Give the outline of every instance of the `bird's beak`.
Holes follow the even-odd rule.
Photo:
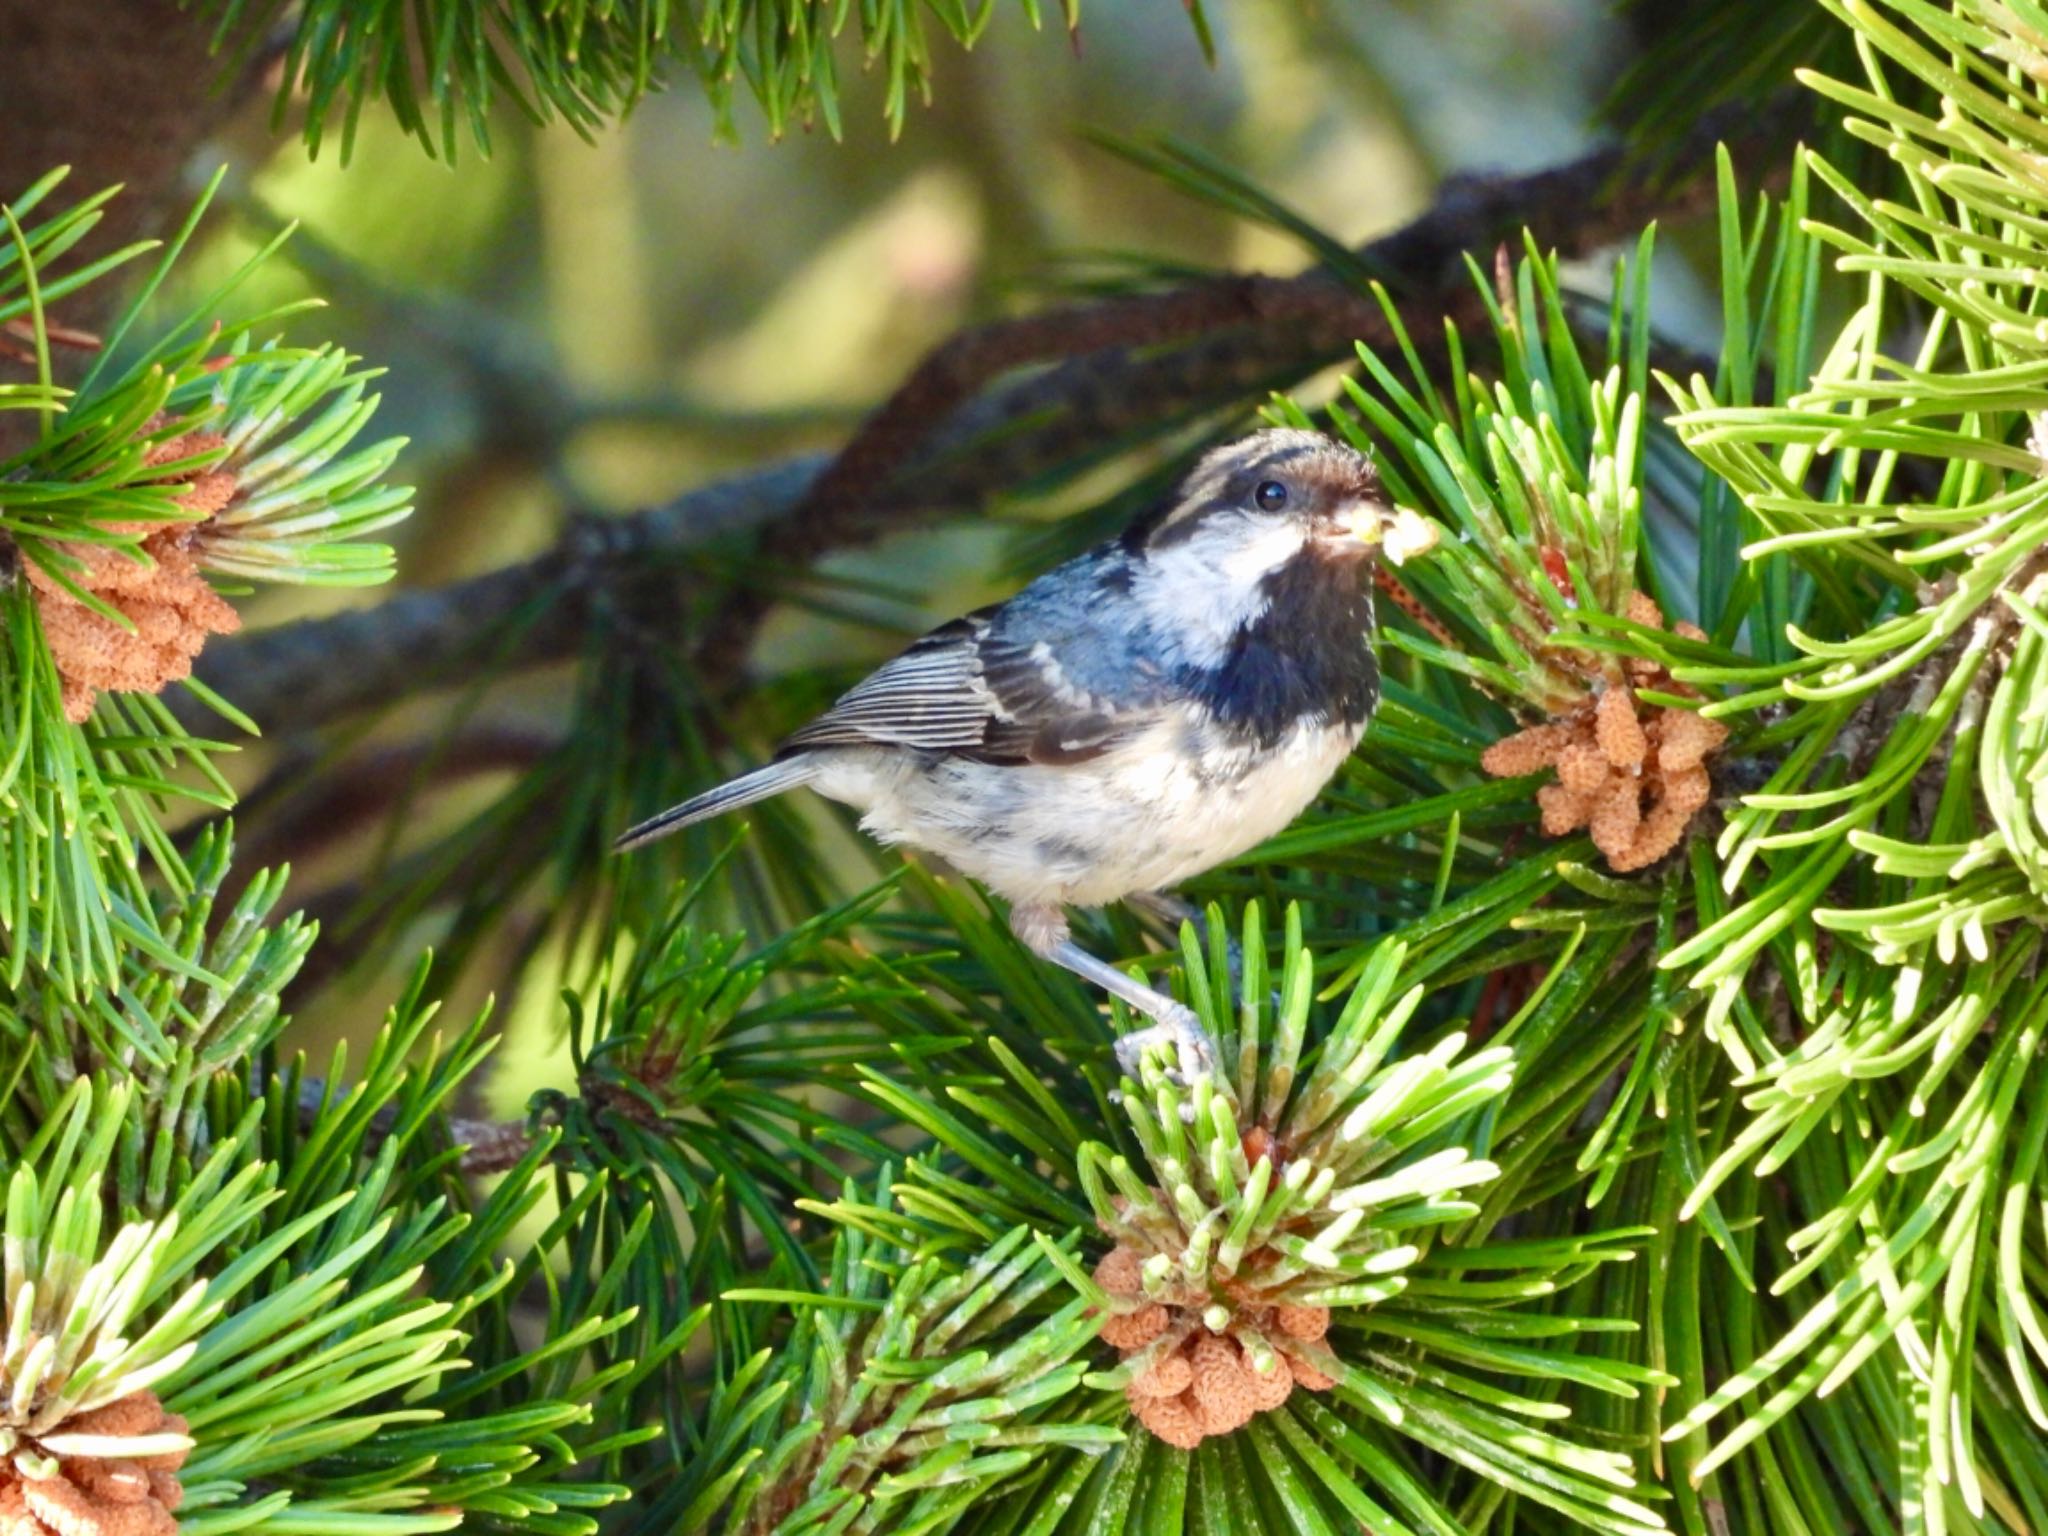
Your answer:
[[[1438,541],[1438,530],[1434,523],[1405,507],[1389,507],[1363,500],[1349,503],[1339,512],[1337,522],[1342,537],[1367,547],[1378,547],[1395,565],[1433,549]]]

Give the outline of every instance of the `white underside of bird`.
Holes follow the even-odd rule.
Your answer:
[[[1184,706],[1091,762],[1055,765],[998,765],[952,756],[923,760],[900,751],[845,748],[814,752],[804,763],[811,789],[860,810],[862,829],[879,840],[936,856],[1016,904],[1100,907],[1136,892],[1162,891],[1247,851],[1282,830],[1309,805],[1357,744],[1364,725],[1306,721],[1268,749],[1235,744],[1197,709]]]

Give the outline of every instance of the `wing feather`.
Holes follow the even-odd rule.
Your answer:
[[[1153,711],[1117,711],[1063,686],[1057,666],[1041,648],[1024,648],[997,635],[990,621],[997,610],[982,610],[934,630],[845,694],[822,716],[795,732],[782,746],[784,755],[827,746],[887,745],[952,754],[999,763],[1075,763],[1097,756],[1153,717]]]

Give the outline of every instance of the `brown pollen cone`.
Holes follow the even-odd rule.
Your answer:
[[[65,572],[71,581],[122,614],[134,628],[127,629],[88,607],[34,561],[23,562],[47,644],[61,680],[66,717],[76,724],[88,718],[99,690],[160,692],[166,684],[185,678],[209,635],[231,633],[241,627],[238,613],[213,590],[198,568],[193,548],[206,523],[120,522],[103,525],[112,533],[141,535],[141,560],[122,549],[73,541],[55,546],[79,564]],[[227,506],[238,488],[233,472],[217,467],[169,477],[180,488],[175,503],[210,518]],[[150,448],[144,462],[153,466],[218,450],[224,442],[217,434],[186,433]]]
[[[1692,697],[1702,696],[1650,660],[1632,657],[1625,664],[1626,677],[1554,720],[1527,728],[1495,742],[1480,759],[1483,769],[1492,776],[1509,778],[1552,768],[1558,777],[1536,793],[1544,833],[1555,838],[1586,827],[1610,868],[1620,873],[1642,869],[1674,849],[1711,793],[1706,759],[1726,741],[1727,727],[1690,710],[1645,705],[1633,696],[1637,687]],[[1663,617],[1653,601],[1641,593],[1631,593],[1626,616],[1645,627],[1664,628]],[[1681,622],[1673,630],[1685,638],[1704,639],[1698,627]]]
[[[1127,1359],[1142,1355],[1145,1363],[1124,1389],[1132,1412],[1151,1433],[1171,1445],[1190,1450],[1210,1436],[1227,1434],[1248,1422],[1254,1414],[1281,1406],[1297,1385],[1320,1392],[1335,1383],[1307,1357],[1328,1332],[1329,1308],[1280,1301],[1235,1283],[1223,1286],[1219,1294],[1177,1293],[1166,1300],[1146,1300],[1141,1282],[1141,1255],[1121,1242],[1096,1266],[1095,1280],[1119,1307],[1105,1321],[1099,1334]],[[1230,1316],[1222,1331],[1212,1331],[1203,1313],[1219,1301]],[[1255,1361],[1266,1357],[1269,1369],[1260,1372]]]
[[[25,1477],[10,1459],[0,1460],[0,1536],[175,1536],[183,1489],[176,1475],[188,1453],[182,1451],[131,1458],[89,1456],[61,1457],[54,1477]],[[166,1413],[154,1394],[144,1390],[61,1422],[55,1434],[127,1437],[165,1433],[184,1435],[186,1426],[181,1416]]]

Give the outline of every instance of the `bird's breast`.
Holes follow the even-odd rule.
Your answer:
[[[1091,907],[1113,902],[1135,891],[1165,889],[1241,854],[1285,828],[1315,797],[1356,744],[1363,722],[1303,720],[1268,744],[1252,740],[1193,704],[1177,709],[1099,757],[1076,764],[992,764],[959,757],[853,752],[838,755],[814,786],[863,810],[862,827],[880,840],[924,849],[1013,901],[1052,901]]]
[[[1099,801],[1106,809],[1091,829],[1092,845],[1100,849],[1092,891],[1065,898],[1085,905],[1117,899],[1134,890],[1165,889],[1245,853],[1289,825],[1313,801],[1355,747],[1364,723],[1303,718],[1268,743],[1249,738],[1200,709],[1189,709],[1103,764]]]
[[[1181,684],[1219,726],[1265,749],[1277,750],[1306,725],[1319,721],[1361,730],[1379,701],[1379,673],[1371,647],[1374,613],[1356,569],[1338,569],[1307,553],[1274,572],[1264,585],[1265,607],[1237,632],[1227,653],[1214,665],[1186,670]]]

